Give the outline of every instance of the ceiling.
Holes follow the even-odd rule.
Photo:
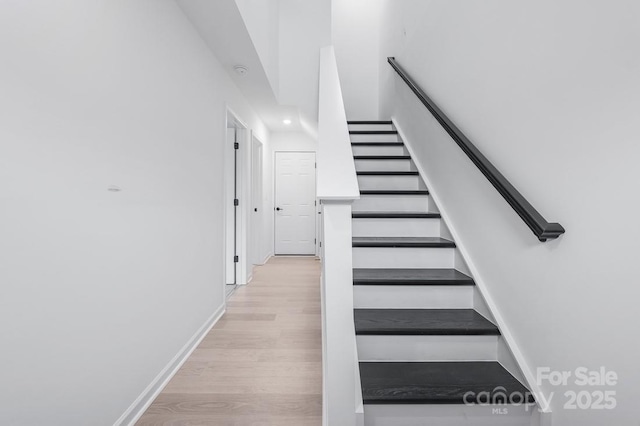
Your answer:
[[[295,105],[280,105],[278,101],[235,0],[175,0],[184,12],[240,90],[252,105],[267,127],[272,131],[304,131],[313,133],[317,125],[317,111],[312,120],[307,118],[308,114],[302,113],[300,107]],[[234,71],[235,65],[241,65],[247,68],[248,72],[243,76]],[[291,124],[287,125],[283,123],[284,118],[291,120]]]

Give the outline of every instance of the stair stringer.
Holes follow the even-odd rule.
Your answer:
[[[429,179],[412,146],[412,141],[408,139],[393,115],[391,119],[400,139],[408,151],[421,178],[428,188],[431,199],[430,205],[435,205],[437,210],[441,215],[444,227],[456,243],[457,251],[462,258],[455,260],[464,262],[464,269],[474,279],[476,290],[482,299],[481,301],[500,331],[502,344],[499,343],[498,360],[511,374],[526,385],[535,396],[537,408],[534,412],[532,418],[532,426],[551,426],[552,412],[546,396],[536,381],[536,377],[526,361],[523,355],[489,291],[486,284],[472,260],[464,243],[451,221],[446,210],[441,203],[439,195],[437,190]]]

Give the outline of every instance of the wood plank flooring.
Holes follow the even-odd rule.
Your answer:
[[[267,264],[255,268],[252,283],[237,289],[227,303],[227,311],[137,423],[141,426],[161,425],[182,426],[208,425],[227,426],[320,426],[322,405],[321,329],[320,308],[320,261],[309,257],[273,257]]]

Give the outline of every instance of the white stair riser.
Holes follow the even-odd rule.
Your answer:
[[[389,212],[397,211],[400,212],[424,212],[429,211],[429,197],[425,195],[361,195],[360,199],[354,201],[352,205],[353,211],[366,211]]]
[[[473,308],[473,286],[419,285],[354,285],[354,307],[365,309],[385,308],[400,309],[462,309]]]
[[[360,190],[388,189],[409,190],[415,190],[420,189],[421,183],[419,176],[411,175],[407,176],[395,175],[358,175],[357,178]]]
[[[361,143],[376,144],[380,143],[379,144],[383,145],[387,143],[393,142],[394,143],[403,143],[403,141],[399,139],[397,140],[365,140],[357,141],[351,140],[353,138],[349,138],[351,142],[357,145],[357,144]]]
[[[393,159],[389,160],[385,160],[369,159],[363,160],[355,159],[355,169],[358,171],[408,171],[412,170],[412,164],[410,159],[403,160],[397,160]]]
[[[377,142],[375,141],[384,142],[399,142],[398,134],[376,134],[372,133],[370,134],[350,134],[350,138],[351,142]]]
[[[516,405],[496,405],[488,406],[459,404],[455,405],[447,405],[397,404],[371,405],[367,403],[364,407],[365,419],[365,426],[423,426],[427,425],[448,426],[532,426],[532,416],[535,406]],[[507,410],[507,413],[500,414],[495,410]]]
[[[424,362],[435,361],[497,361],[498,336],[447,336],[385,335],[357,335],[357,342],[358,356],[360,361],[393,361],[397,362],[404,361]]]
[[[392,124],[349,124],[348,127],[349,130],[364,131],[369,131],[390,130],[394,130],[394,129]]]
[[[353,268],[454,268],[454,249],[452,248],[392,247],[353,247]]]
[[[413,236],[420,237],[440,237],[440,219],[432,218],[426,219],[412,218],[406,219],[388,218],[382,219],[354,218],[352,222],[352,232],[354,237],[363,237],[367,236],[376,237],[409,237]]]
[[[407,155],[406,149],[402,146],[387,146],[385,145],[375,146],[365,145],[367,146],[352,145],[353,155]]]

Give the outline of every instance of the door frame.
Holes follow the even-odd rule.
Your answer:
[[[273,163],[273,243],[273,254],[276,255],[276,242],[277,238],[276,215],[275,211],[277,198],[277,163],[276,158],[278,153],[313,153],[317,166],[317,156],[318,154],[316,150],[288,150],[278,150],[273,152],[272,165]],[[319,252],[319,248],[318,219],[314,220],[315,234],[315,256],[318,256]],[[317,199],[317,167],[315,167],[315,186],[314,190],[315,208],[314,210],[317,214],[319,207],[319,202]],[[304,256],[313,256],[311,255],[301,255]],[[284,257],[288,255],[280,255]]]
[[[228,105],[225,110],[224,167],[224,201],[223,205],[224,215],[223,261],[224,281],[227,285],[227,272],[234,255],[238,255],[238,262],[233,265],[235,269],[235,285],[245,285],[248,281],[247,272],[247,248],[248,210],[250,205],[249,188],[249,180],[246,175],[250,169],[248,162],[250,154],[249,144],[251,132],[247,125]],[[229,126],[235,127],[239,146],[238,150],[226,139]],[[235,209],[236,217],[234,222],[233,209],[228,208],[233,205],[234,192],[239,201],[239,205]],[[231,236],[235,231],[235,252],[229,243]],[[235,154],[237,150],[237,163],[233,160]]]

